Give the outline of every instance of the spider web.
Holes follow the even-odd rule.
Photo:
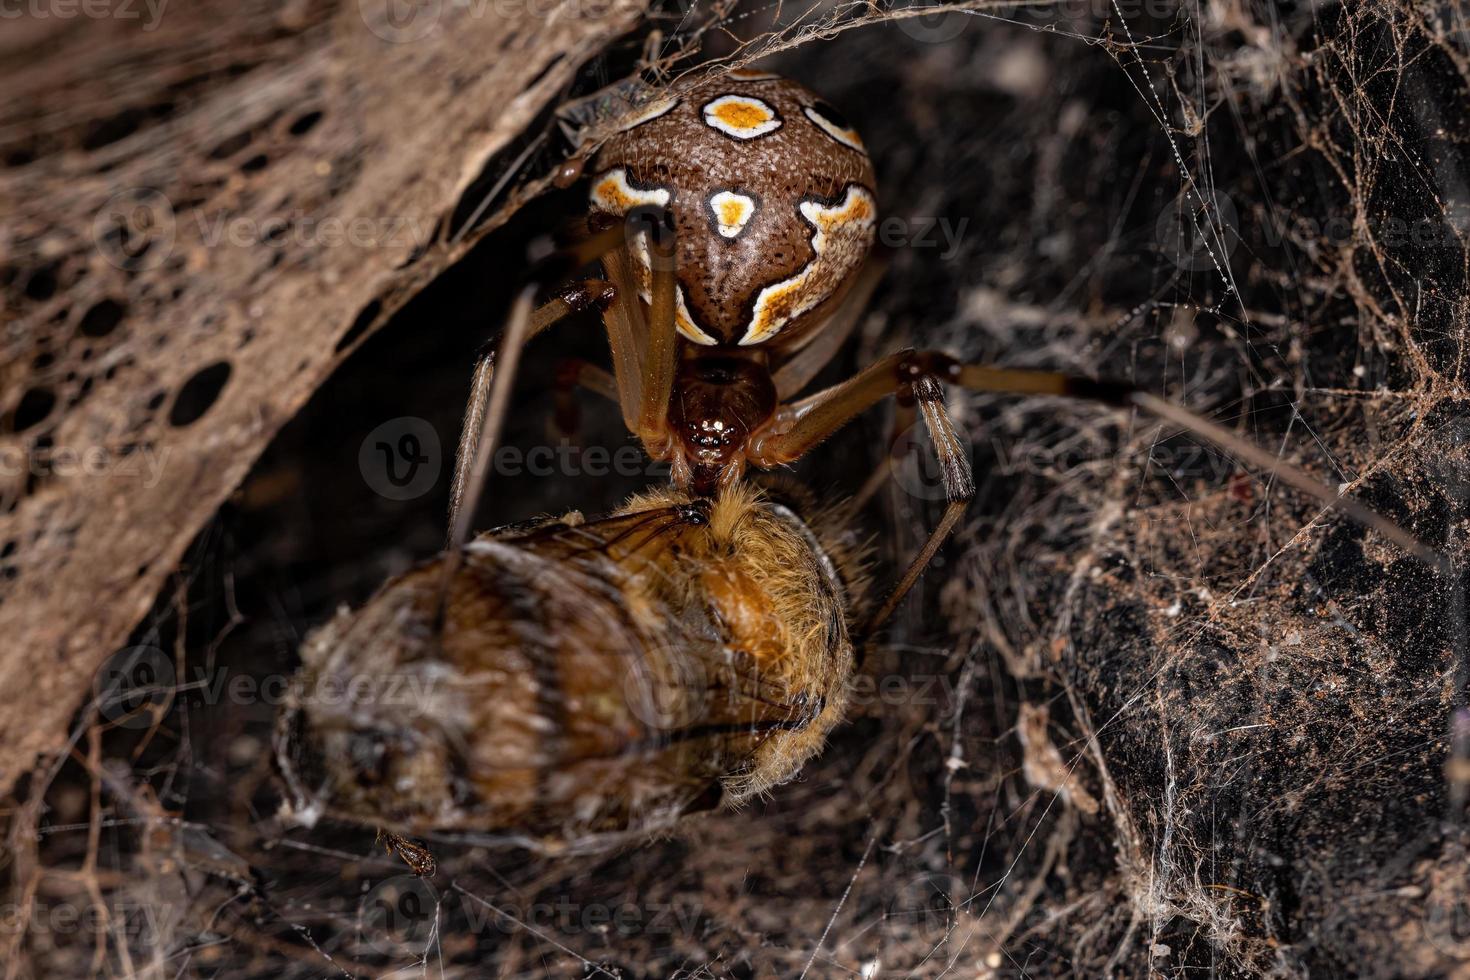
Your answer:
[[[1461,587],[1220,452],[1147,419],[1054,400],[952,395],[951,405],[969,438],[979,494],[962,529],[863,668],[851,718],[801,779],[742,811],[691,819],[671,838],[616,852],[551,856],[493,847],[449,847],[431,883],[411,878],[364,833],[284,834],[272,826],[263,756],[271,699],[210,695],[217,679],[285,675],[302,631],[438,543],[438,499],[370,513],[331,480],[315,448],[411,413],[452,434],[476,316],[463,314],[466,337],[425,348],[413,329],[443,308],[426,299],[325,387],[256,468],[240,503],[195,542],[188,567],[132,642],[176,681],[147,727],[81,726],[73,755],[42,775],[15,815],[14,889],[11,974],[648,977],[1445,976],[1470,959],[1464,808],[1469,744]],[[1470,306],[1466,140],[1470,51],[1462,8],[1382,0],[1361,4],[979,3],[895,10],[867,5],[696,5],[650,13],[649,29],[582,78],[588,92],[640,59],[650,80],[674,82],[694,65],[762,63],[804,80],[855,119],[876,160],[892,265],[846,371],[902,344],[939,347],[980,360],[1123,377],[1193,407],[1367,502],[1453,556],[1467,508],[1461,353]],[[889,567],[917,545],[943,505],[935,478],[913,455],[865,518]],[[885,418],[822,448],[805,473],[824,494],[848,494],[885,454]],[[623,488],[584,478],[504,487],[512,511],[612,503]],[[531,184],[555,156],[551,137],[506,150],[477,184],[487,200]],[[464,238],[490,268],[547,223],[535,206],[504,231],[470,220]],[[377,383],[403,373],[445,392],[442,406]],[[446,298],[472,291],[472,272],[434,287]],[[546,399],[528,397],[525,417],[545,417]]]

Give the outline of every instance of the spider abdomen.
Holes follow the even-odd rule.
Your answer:
[[[704,345],[798,347],[841,299],[871,247],[877,215],[873,168],[859,137],[840,114],[803,86],[775,75],[734,71],[646,105],[603,145],[594,161],[591,203],[595,211],[621,216],[638,207],[666,207],[673,212],[677,234],[677,327],[687,340]],[[642,290],[647,300],[652,275],[645,248],[635,247]]]

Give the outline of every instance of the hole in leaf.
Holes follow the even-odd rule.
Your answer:
[[[105,298],[88,309],[80,322],[79,329],[83,335],[96,338],[104,337],[111,333],[121,321],[126,313],[126,306],[115,299]]]
[[[9,428],[16,433],[23,432],[39,424],[47,418],[56,404],[56,396],[51,390],[43,388],[33,388],[25,392],[14,411]]]
[[[323,115],[321,111],[311,111],[297,118],[291,125],[288,130],[291,136],[301,136],[307,133],[317,125]]]
[[[232,372],[232,366],[227,362],[221,361],[202,368],[187,380],[179,390],[169,414],[169,423],[175,427],[184,427],[192,424],[204,416],[217,400]]]
[[[53,263],[33,271],[26,282],[25,293],[28,298],[38,301],[43,301],[52,297],[57,289],[57,265]]]

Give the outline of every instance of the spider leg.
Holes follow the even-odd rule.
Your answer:
[[[950,372],[957,383],[976,391],[1046,394],[1085,399],[1116,406],[1133,406],[1194,434],[1250,464],[1276,476],[1281,481],[1339,511],[1361,525],[1380,534],[1435,570],[1446,571],[1449,567],[1446,557],[1364,503],[1339,491],[1230,430],[1174,402],[1121,382],[1100,381],[1056,372],[1011,369],[954,362]]]
[[[624,232],[619,225],[597,228],[541,261],[514,302],[498,346],[484,348],[476,361],[451,487],[446,549],[453,557],[468,537],[470,522],[487,480],[489,462],[503,426],[511,388],[523,344],[567,315],[595,306],[606,309],[620,305],[615,285],[596,279],[573,284],[539,308],[531,307],[541,286],[563,279],[623,244]],[[458,568],[457,556],[446,561],[446,584]],[[497,347],[500,361],[497,373]]]
[[[497,349],[484,352],[477,363],[455,464],[443,580],[438,606],[441,618],[448,587],[460,565],[476,507],[484,492],[491,462],[507,415],[511,389],[523,347],[531,338],[567,315],[601,305],[612,353],[619,400],[626,423],[647,445],[658,446],[668,431],[664,420],[676,366],[677,340],[675,320],[674,238],[672,216],[665,210],[652,215],[630,215],[628,227],[621,222],[594,229],[591,235],[542,261],[531,281],[515,298]],[[643,235],[652,259],[652,324],[645,323],[631,271],[630,238]],[[572,285],[538,310],[532,305],[542,285],[602,257],[612,282],[593,280]]]
[[[630,432],[636,432],[641,411],[644,362],[648,327],[639,297],[639,288],[632,257],[627,247],[619,247],[602,258],[605,272],[616,290],[618,299],[603,309],[603,319],[608,338],[624,424]]]
[[[793,462],[801,457],[863,411],[885,398],[896,393],[922,375],[935,373],[924,368],[915,352],[909,349],[886,356],[847,380],[778,409],[774,417],[752,435],[747,452],[749,461],[760,468],[767,469]]]
[[[492,348],[482,351],[476,363],[457,452],[451,490],[446,549],[455,552],[468,536],[468,526],[487,479],[489,461],[503,425],[510,389],[522,347],[532,338],[568,315],[596,306],[606,306],[616,294],[609,282],[589,280],[568,286],[559,295],[533,311],[531,306],[538,288],[535,284],[526,286],[514,302],[498,350]],[[502,383],[496,386],[497,374]]]
[[[887,356],[848,380],[779,410],[770,424],[751,439],[750,462],[764,469],[795,461],[864,410],[891,394],[908,393],[923,419],[937,455],[948,504],[941,519],[860,635],[866,635],[884,622],[908,593],[963,515],[974,493],[970,464],[943,402],[943,387],[935,367],[949,366],[927,355],[906,350]]]
[[[668,443],[667,409],[677,367],[676,280],[675,234],[672,213],[665,209],[641,209],[628,213],[620,230],[626,236],[622,246],[608,251],[601,261],[619,299],[604,308],[603,317],[606,326],[624,422],[629,431],[637,435],[651,455],[659,456]],[[647,316],[639,299],[642,291],[633,247],[644,247],[651,276]]]
[[[945,407],[943,387],[933,375],[924,373],[908,385],[918,409],[924,420],[938,459],[947,501],[946,509],[927,539],[876,612],[868,619],[859,635],[868,637],[891,616],[950,535],[974,497],[974,485],[970,461]]]
[[[669,436],[667,417],[677,364],[676,269],[675,232],[672,212],[664,210],[657,214],[644,231],[652,266],[651,297],[645,361],[643,367],[642,386],[637,425],[633,430],[652,454],[659,455],[666,446]]]

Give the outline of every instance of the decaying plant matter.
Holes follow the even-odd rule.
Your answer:
[[[0,692],[0,788],[8,788],[37,756],[66,746],[66,726],[100,665],[138,622],[192,537],[239,482],[271,437],[361,338],[464,251],[450,219],[485,164],[555,99],[584,60],[637,21],[636,5],[603,4],[599,16],[477,16],[477,11],[433,3],[418,20],[395,21],[393,3],[311,1],[292,3],[190,3],[148,19],[127,17],[7,19],[3,71],[9,93],[3,119],[7,331],[3,364],[6,464],[0,532],[7,570],[0,624],[5,670],[34,682]]]

